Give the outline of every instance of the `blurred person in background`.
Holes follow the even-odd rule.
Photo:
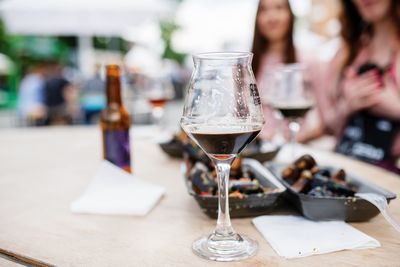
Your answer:
[[[261,96],[264,97],[268,92],[269,74],[280,64],[290,64],[300,62],[306,66],[309,74],[310,86],[314,87],[318,86],[317,77],[317,63],[314,59],[307,57],[301,52],[296,49],[294,43],[294,29],[295,17],[292,11],[288,0],[260,0],[256,17],[252,49],[253,55],[252,67],[258,84]],[[264,105],[263,107],[266,124],[261,133],[261,138],[270,140],[276,137],[279,130],[283,130],[283,122],[273,110],[268,105]],[[298,137],[298,142],[306,142],[321,136],[322,132],[320,128],[315,126],[319,124],[319,115],[314,111],[309,111],[306,117]],[[288,139],[287,129],[285,129],[286,135]]]
[[[395,164],[400,155],[400,16],[400,0],[342,0],[341,28],[342,46],[333,60],[327,73],[327,85],[332,83],[333,87],[326,100],[324,111],[322,115],[324,127],[326,131],[335,135],[337,139],[336,151],[380,166],[400,174],[400,170]]]
[[[101,77],[101,69],[102,69],[100,64],[95,64],[95,72],[93,76],[89,79],[86,82],[83,86],[81,92],[81,104],[84,115],[84,122],[87,124],[95,123],[98,121],[100,113],[104,109],[106,105],[105,90],[105,81]]]
[[[44,101],[45,68],[44,64],[36,64],[29,68],[27,72],[21,81],[19,88],[18,96],[17,111],[19,117],[23,124],[26,124],[32,126],[37,126],[44,125],[45,120],[46,116],[46,109]]]
[[[56,63],[51,66],[51,73],[49,74],[49,78],[45,81],[44,88],[44,102],[46,106],[47,110],[47,114],[46,125],[68,125],[72,124],[79,116],[80,111],[79,109],[77,88],[64,78],[63,73],[63,69],[62,65]]]

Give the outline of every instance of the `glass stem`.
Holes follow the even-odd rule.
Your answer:
[[[290,135],[291,145],[291,150],[292,158],[295,159],[295,148],[297,141],[297,136],[300,129],[300,127],[299,122],[295,119],[291,119],[289,122]]]
[[[154,107],[152,110],[152,115],[155,123],[159,128],[163,128],[162,125],[162,119],[164,112],[164,108],[162,107]]]
[[[217,225],[215,230],[215,234],[225,237],[231,236],[235,233],[231,224],[230,216],[229,211],[229,177],[231,165],[233,159],[228,160],[223,160],[225,161],[218,160],[214,162],[217,173],[218,181],[218,194],[219,204]]]

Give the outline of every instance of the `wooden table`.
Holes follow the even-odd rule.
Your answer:
[[[0,256],[0,266],[11,264],[4,255],[12,255],[27,262],[40,262],[58,266],[325,266],[400,266],[400,234],[388,225],[380,215],[365,223],[353,223],[354,227],[379,240],[383,244],[381,248],[356,251],[346,251],[292,260],[286,260],[279,257],[251,224],[251,219],[233,219],[235,229],[259,241],[259,251],[255,257],[239,263],[224,263],[210,262],[199,258],[192,253],[191,248],[192,240],[212,230],[216,222],[203,214],[195,201],[187,194],[180,171],[180,161],[171,159],[160,151],[151,139],[137,135],[133,142],[135,171],[142,178],[165,187],[168,193],[147,217],[80,215],[72,214],[69,209],[69,204],[84,191],[99,165],[101,150],[99,129],[94,127],[67,128],[10,129],[0,131]],[[397,176],[365,164],[327,152],[312,151],[321,163],[329,164],[343,167],[400,195],[400,180]],[[389,205],[396,217],[400,219],[400,200],[395,200]]]

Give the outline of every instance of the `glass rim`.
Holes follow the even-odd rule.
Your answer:
[[[207,52],[194,54],[193,57],[195,59],[218,60],[227,60],[244,59],[253,56],[253,53],[251,52],[227,51],[229,52]]]
[[[280,64],[277,66],[277,70],[280,71],[290,71],[303,70],[307,69],[307,65],[303,63],[299,62],[293,62],[295,63],[290,63]]]

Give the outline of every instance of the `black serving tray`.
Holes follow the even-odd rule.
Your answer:
[[[184,149],[182,144],[179,140],[175,139],[170,139],[172,140],[161,142],[160,141],[159,145],[163,151],[171,157],[174,158],[182,158],[183,156],[183,151]]]
[[[295,192],[288,183],[281,178],[282,171],[288,164],[274,163],[269,163],[265,165],[279,180],[287,189],[285,195],[285,196],[297,209],[304,217],[313,220],[340,220],[350,222],[359,222],[368,220],[379,214],[379,210],[374,205],[367,201],[358,197],[317,197]],[[385,196],[388,202],[391,200],[396,198],[396,194],[382,188],[372,183],[350,174],[347,174],[346,180],[350,182],[358,187],[358,193],[376,193]],[[333,172],[336,168],[324,167],[329,169]]]
[[[249,217],[253,217],[269,213],[277,206],[281,195],[285,192],[286,188],[270,173],[266,171],[264,167],[257,161],[253,159],[242,159],[242,168],[250,170],[256,177],[262,186],[267,186],[273,189],[278,189],[279,191],[275,192],[254,194],[248,195],[243,200],[236,197],[229,197],[230,213],[230,218]],[[196,194],[192,189],[191,180],[185,177],[186,184],[189,194],[193,196],[205,214],[212,218],[217,218],[218,212],[218,196],[204,196]]]
[[[241,153],[241,157],[249,158],[254,159],[262,163],[274,159],[277,154],[280,150],[282,146],[275,144],[271,143],[267,143],[257,144],[253,142],[248,145]]]

